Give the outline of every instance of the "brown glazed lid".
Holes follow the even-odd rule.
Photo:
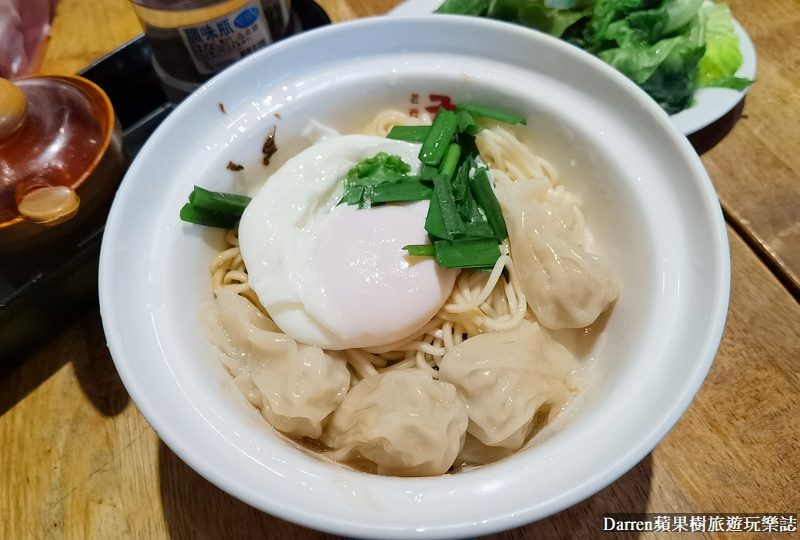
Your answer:
[[[80,203],[76,190],[97,166],[110,143],[114,128],[115,116],[110,101],[94,83],[79,77],[34,77],[11,82],[0,78],[0,229],[25,221],[41,224],[52,225],[65,221],[77,213]]]

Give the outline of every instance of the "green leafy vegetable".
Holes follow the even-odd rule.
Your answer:
[[[407,164],[397,155],[390,155],[384,152],[380,152],[375,157],[366,159],[359,162],[349,171],[345,182],[351,185],[370,186],[387,181],[396,181],[405,176],[411,171],[411,167]]]
[[[495,195],[488,169],[483,162],[475,142],[475,136],[481,129],[473,116],[482,116],[513,124],[525,124],[525,118],[473,104],[457,104],[455,113],[441,108],[432,126],[415,126],[411,129],[393,128],[388,137],[403,140],[422,142],[419,158],[422,163],[418,177],[410,174],[410,167],[398,157],[382,153],[360,162],[350,170],[345,181],[345,193],[341,202],[365,207],[386,202],[400,202],[430,199],[425,225],[431,245],[409,245],[404,247],[410,256],[433,256],[439,265],[446,268],[472,268],[491,271],[500,255],[499,245],[508,235],[499,203]]]
[[[657,39],[676,31],[688,24],[696,18],[704,0],[664,0],[662,7],[654,11],[663,13],[666,21],[662,30],[662,34]]]
[[[669,113],[674,114],[692,105],[694,92],[699,88],[727,88],[743,91],[752,81],[734,76],[743,63],[738,39],[734,31],[730,11],[724,3],[717,2],[712,5],[703,5],[703,0],[446,0],[436,12],[491,17],[535,28],[564,39],[596,55],[632,79]]]
[[[569,9],[559,7],[566,4],[566,0],[485,0],[481,2],[474,0],[446,0],[436,12],[443,13],[484,16],[516,23],[536,28],[559,37],[569,28],[590,14],[591,10],[587,8],[593,4],[591,0],[568,1],[575,6]]]
[[[489,0],[445,0],[443,4],[436,10],[437,13],[470,15],[475,16],[483,16],[487,13],[489,5]]]
[[[572,9],[583,6],[592,4],[590,1],[574,0],[544,0],[544,7],[564,10],[565,9]]]
[[[659,42],[655,45],[619,47],[605,50],[599,54],[600,58],[610,65],[623,73],[640,85],[646,82],[654,74],[680,43],[681,37]]]
[[[398,156],[380,152],[376,156],[361,161],[351,168],[344,182],[344,194],[339,204],[357,205],[361,208],[371,206],[376,187],[385,183],[396,183],[408,178],[411,167]]]
[[[723,77],[723,78],[702,83],[701,88],[723,88],[741,91],[750,86],[754,82],[749,79],[737,77]]]
[[[741,91],[752,83],[749,79],[735,77],[735,74],[742,65],[742,57],[739,47],[739,39],[735,33],[729,8],[723,4],[706,5],[702,10],[706,17],[706,51],[704,56],[700,59],[698,83],[700,87],[717,88],[729,88]]]
[[[686,33],[679,36],[662,40],[653,45],[629,45],[625,47],[610,49],[600,53],[602,59],[628,76],[643,88],[669,114],[677,113],[690,105],[696,88],[695,75],[698,63],[705,51],[703,17],[697,17],[689,26]]]

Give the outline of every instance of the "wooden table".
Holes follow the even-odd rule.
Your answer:
[[[798,0],[731,0],[732,11],[748,30],[758,49],[759,67],[757,82],[748,95],[743,118],[723,141],[703,156],[728,218],[732,261],[732,292],[727,324],[717,358],[702,388],[685,415],[654,451],[623,477],[593,497],[546,520],[492,537],[514,539],[596,537],[603,512],[797,512],[800,507],[800,309],[795,297],[800,271],[800,7]],[[163,444],[138,411],[121,384],[105,345],[98,311],[94,311],[75,323],[11,374],[0,380],[0,539],[221,538],[326,538],[331,536],[290,524],[254,509],[219,490],[190,469]],[[141,32],[127,0],[61,0],[41,73],[72,73]],[[320,2],[335,22],[383,12],[394,6],[396,0],[325,0]],[[742,533],[733,538],[777,538],[783,535]],[[714,537],[719,533],[693,533],[691,538]]]

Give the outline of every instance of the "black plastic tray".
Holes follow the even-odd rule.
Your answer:
[[[60,329],[97,303],[98,260],[105,216],[96,221],[74,240],[74,249],[69,250],[71,256],[45,270],[13,275],[0,275],[0,371],[7,370],[48,342]],[[125,147],[131,156],[135,156],[149,136],[174,108],[168,100],[151,65],[151,56],[142,34],[92,64],[78,74],[97,83],[110,98],[123,130]],[[292,0],[293,23],[302,31],[329,24],[330,20],[324,10],[312,0]]]

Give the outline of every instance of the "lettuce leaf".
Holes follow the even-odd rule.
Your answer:
[[[599,53],[599,57],[605,62],[626,75],[639,85],[643,84],[652,77],[659,68],[670,56],[675,48],[679,46],[683,38],[678,37],[660,41],[653,45],[643,45],[631,44],[606,50]]]
[[[656,44],[659,40],[669,37],[695,19],[703,0],[598,0],[589,25],[587,40],[596,44],[601,44],[613,41],[620,47],[636,44],[642,46]]]
[[[545,7],[549,8],[558,9],[562,10],[567,9],[584,8],[589,7],[593,4],[593,0],[544,0]]]
[[[745,78],[735,77],[725,77],[712,81],[704,82],[699,86],[702,88],[721,88],[730,89],[738,91],[743,91],[755,81]]]
[[[434,13],[478,16],[485,16],[489,7],[489,0],[445,0],[441,6]]]
[[[605,41],[615,41],[627,32],[624,22],[625,17],[630,11],[640,7],[643,0],[596,0],[594,9],[589,23],[586,30],[586,36],[587,42],[599,44]]]
[[[703,0],[446,0],[436,12],[485,16],[520,24],[544,31],[570,42],[594,54],[632,79],[649,94],[671,115],[691,106],[693,93],[699,88],[730,88],[743,91],[752,81],[734,77],[742,62],[738,38],[734,33],[730,11],[724,3],[703,6]]]
[[[705,52],[705,16],[701,13],[697,13],[694,18],[682,31],[678,36],[663,39],[651,45],[629,42],[625,46],[607,50],[600,53],[600,58],[625,74],[644,89],[668,114],[673,114],[682,110],[691,105],[694,91],[696,87],[696,75],[698,63]]]
[[[435,13],[484,16],[535,28],[559,37],[571,26],[591,13],[592,0],[445,0]]]
[[[739,39],[735,33],[729,8],[723,4],[714,4],[701,8],[707,20],[706,25],[706,52],[699,62],[698,81],[699,87],[714,88],[729,88],[737,90],[743,90],[752,82],[748,79],[736,78],[735,74],[742,65],[742,56],[739,49]]]

